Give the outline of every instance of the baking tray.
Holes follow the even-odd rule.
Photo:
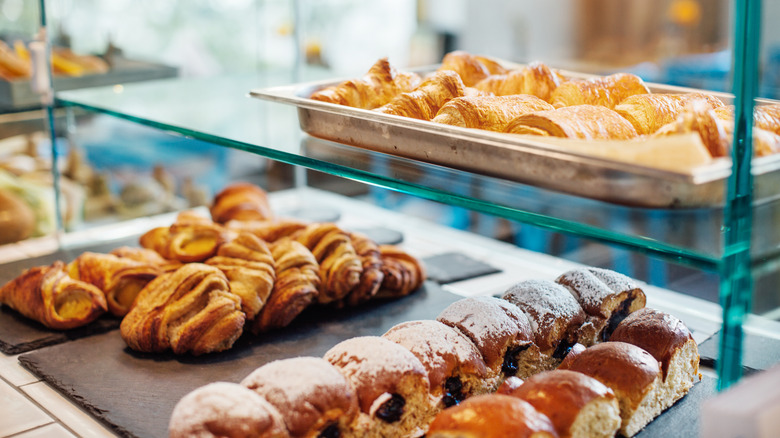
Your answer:
[[[526,184],[570,194],[628,206],[669,209],[721,207],[724,203],[727,179],[731,172],[731,160],[723,158],[686,170],[663,169],[594,155],[575,148],[584,146],[584,142],[507,134],[452,126],[312,100],[308,98],[315,90],[340,83],[343,78],[250,90],[250,95],[257,98],[297,106],[300,129],[313,136],[349,145]],[[752,167],[754,178],[754,202],[761,203],[772,201],[779,195],[776,189],[780,184],[780,154],[755,158]],[[652,92],[688,93],[702,90],[648,83]],[[563,72],[564,76],[582,78],[592,76],[578,73]],[[708,92],[728,102],[732,96],[722,93]],[[688,141],[681,136],[675,141]]]
[[[158,79],[172,78],[178,75],[178,68],[161,64],[129,59],[118,57],[114,57],[111,62],[111,68],[108,72],[99,74],[91,74],[77,77],[65,76],[54,76],[52,79],[54,91],[64,91],[68,90]],[[21,79],[12,81],[0,80],[0,110],[14,110],[24,108],[41,107],[41,97],[33,91],[29,79]]]

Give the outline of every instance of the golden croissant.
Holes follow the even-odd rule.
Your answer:
[[[454,98],[464,96],[465,88],[463,83],[457,73],[449,70],[441,70],[430,76],[418,87],[412,91],[400,94],[387,104],[376,109],[377,112],[414,118],[422,120],[431,120],[445,103]]]
[[[4,285],[0,290],[0,303],[8,306],[26,317],[37,321],[49,328],[61,330],[71,329],[88,324],[107,311],[107,305],[103,292],[91,284],[70,278],[66,272],[66,265],[60,260],[51,265],[31,268],[25,271],[18,277]]]
[[[338,104],[363,109],[373,109],[384,105],[397,95],[401,93],[413,90],[420,82],[420,77],[416,73],[400,71],[391,66],[387,58],[381,58],[370,69],[366,75],[359,79],[348,80],[336,85],[315,92],[309,97],[314,100]]]
[[[319,265],[314,256],[303,244],[289,238],[283,238],[271,244],[271,251],[275,261],[276,280],[270,296],[266,304],[252,326],[252,330],[256,333],[287,326],[306,308],[317,300],[321,283],[319,269]]]
[[[521,116],[511,121],[503,132],[510,133],[582,139],[588,140],[603,139],[628,139],[636,137],[637,133],[631,123],[614,111],[603,106],[587,105],[579,105],[551,110],[535,112]]]
[[[498,96],[518,94],[527,94],[535,96],[545,101],[549,102],[553,92],[561,83],[566,82],[563,77],[543,63],[539,62],[533,62],[522,68],[513,70],[504,74],[492,75],[487,77],[475,85],[478,90]]]
[[[220,191],[214,198],[210,211],[213,221],[222,224],[232,220],[244,221],[251,220],[269,220],[273,219],[273,214],[265,191],[256,185],[248,183],[234,183]]]
[[[654,136],[664,136],[682,133],[689,133],[696,132],[699,136],[712,157],[721,157],[726,156],[729,152],[730,138],[726,130],[725,123],[719,119],[711,106],[704,101],[698,100],[693,100],[687,104],[683,111],[679,114],[676,120],[664,126],[657,131]]]
[[[632,95],[651,93],[640,77],[627,73],[617,73],[612,75],[584,80],[574,80],[563,83],[554,90],[551,97],[551,102],[556,108],[587,104],[604,106],[611,109]]]
[[[91,252],[84,252],[66,266],[68,273],[71,278],[92,284],[104,292],[109,310],[115,316],[125,316],[129,311],[138,293],[152,280],[163,272],[159,266],[153,264],[140,262],[126,258],[121,258],[111,254],[103,254]]]
[[[220,246],[216,256],[209,258],[204,262],[208,265],[217,267],[225,274],[229,282],[231,292],[241,297],[241,308],[246,315],[248,320],[253,320],[259,313],[267,301],[273,287],[275,278],[274,260],[269,249],[265,243],[254,235],[247,233],[243,233],[233,240]]]
[[[425,268],[421,261],[400,248],[392,245],[380,245],[379,247],[382,264],[382,270],[384,274],[382,285],[376,295],[377,298],[396,298],[408,295],[420,287],[425,280],[426,276]]]
[[[218,268],[199,263],[187,263],[175,271],[158,276],[139,293],[134,306],[121,322],[120,333],[123,339],[131,349],[143,352],[161,352],[170,349],[176,354],[190,353],[195,355],[228,350],[242,333],[246,315],[241,310],[241,299],[230,291],[228,279]]]
[[[701,93],[691,93],[687,94],[640,94],[631,96],[625,99],[614,108],[616,112],[631,122],[640,136],[654,133],[663,126],[674,121],[689,101],[693,99],[701,99],[706,101],[711,107],[716,108],[723,105],[722,101],[713,96]]]
[[[459,75],[464,85],[468,87],[472,87],[482,80],[491,75],[502,74],[507,71],[500,63],[488,57],[475,55],[462,51],[455,51],[447,53],[443,58],[441,65],[437,71],[454,71]]]
[[[332,223],[316,223],[310,225],[295,238],[310,250],[319,264],[319,270],[322,283],[318,300],[320,304],[336,302],[342,299],[359,283],[362,270],[362,263],[353,246],[349,235]]]
[[[510,121],[524,114],[538,111],[554,109],[552,105],[535,96],[520,94],[518,95],[498,96],[459,97],[448,101],[440,110],[432,122],[464,127],[482,129],[501,132]]]

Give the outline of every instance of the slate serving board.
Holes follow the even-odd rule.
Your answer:
[[[760,371],[765,370],[780,362],[780,340],[769,338],[762,336],[749,333],[745,333],[743,344],[743,371],[747,375]],[[719,342],[720,332],[717,332],[704,341],[699,346],[699,352],[702,365],[715,368],[717,359],[719,354]]]
[[[357,308],[338,309],[318,308],[304,313],[288,327],[256,337],[243,336],[232,349],[226,352],[198,357],[184,356],[139,354],[127,349],[117,330],[37,350],[18,357],[21,364],[99,419],[122,437],[167,437],[167,425],[174,407],[180,398],[196,388],[215,381],[239,382],[256,368],[272,360],[300,356],[320,356],[337,343],[349,338],[366,335],[380,335],[399,322],[421,319],[433,319],[448,305],[461,298],[443,290],[434,282],[428,280],[420,290],[399,300],[371,302]]]
[[[10,355],[17,354],[83,337],[101,333],[118,328],[120,321],[108,315],[102,317],[86,326],[67,331],[53,330],[23,316],[6,306],[0,306],[0,351]],[[49,265],[58,260],[69,262],[85,251],[108,252],[115,248],[122,246],[138,246],[138,237],[117,240],[88,247],[60,250],[53,253],[0,265],[0,285],[4,284],[21,274],[23,270],[36,266]]]

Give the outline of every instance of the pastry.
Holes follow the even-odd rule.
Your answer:
[[[522,68],[513,70],[503,74],[495,74],[487,77],[475,85],[478,90],[498,96],[521,94],[533,95],[549,103],[553,92],[561,83],[566,82],[563,77],[543,63],[539,62],[533,62]]]
[[[270,244],[270,248],[274,261],[276,277],[271,294],[261,312],[252,325],[252,330],[256,333],[287,326],[306,308],[317,300],[321,282],[318,263],[312,253],[302,244],[289,238],[284,238]]]
[[[539,350],[533,341],[534,335],[527,317],[521,310],[507,301],[492,297],[472,297],[459,300],[445,308],[438,316],[437,320],[458,330],[472,341],[481,353],[487,367],[486,386],[490,391],[494,391],[505,377],[512,376],[526,377],[539,371],[541,366]]]
[[[365,336],[353,338],[340,342],[325,353],[324,358],[339,369],[351,384],[357,395],[360,413],[354,427],[355,436],[370,438],[394,436],[418,436],[424,432],[424,427],[430,420],[433,407],[429,396],[430,390],[429,382],[425,368],[413,354],[402,346],[381,337]]]
[[[383,274],[383,280],[379,290],[374,297],[379,298],[396,298],[406,296],[421,287],[426,278],[425,268],[421,261],[399,247],[392,245],[380,245],[379,248],[381,260],[381,267]]]
[[[175,271],[158,276],[140,292],[132,309],[121,322],[120,334],[131,349],[143,352],[161,352],[170,349],[176,354],[190,353],[194,355],[228,350],[241,335],[246,317],[241,310],[241,299],[230,291],[228,279],[218,268],[198,263],[188,263]]]
[[[632,124],[614,111],[603,106],[587,105],[577,105],[551,110],[534,112],[517,117],[507,124],[503,132],[509,133],[557,137],[590,140],[613,139],[617,140],[634,138],[638,135]]]
[[[266,192],[258,186],[248,183],[235,183],[226,187],[216,195],[210,208],[211,217],[214,222],[223,224],[231,220],[245,221],[250,220],[256,220],[260,221],[273,219],[273,214],[267,198]]]
[[[662,126],[674,121],[685,106],[687,102],[693,99],[701,99],[709,103],[711,107],[716,108],[724,104],[716,97],[702,93],[676,94],[639,94],[628,97],[613,109],[619,114],[628,120],[634,127],[639,135],[646,135],[655,133]]]
[[[271,252],[263,241],[249,233],[241,233],[235,239],[220,246],[215,256],[206,260],[205,264],[217,267],[223,272],[229,281],[230,291],[241,298],[241,309],[250,321],[256,317],[267,301],[273,287],[276,278],[273,258]]]
[[[662,383],[658,361],[645,350],[628,343],[611,341],[591,346],[573,358],[567,369],[585,374],[597,380],[612,389],[619,402],[621,419],[620,433],[627,437],[633,436],[660,414],[663,408],[658,398]]]
[[[555,281],[567,288],[577,300],[587,316],[586,323],[590,324],[587,328],[583,327],[578,340],[586,346],[592,345],[598,342],[608,341],[616,326],[629,314],[645,306],[646,302],[645,294],[634,280],[622,274],[610,270],[590,267],[574,269],[566,272],[558,277]]]
[[[309,97],[314,100],[365,109],[373,109],[386,104],[398,94],[411,91],[420,84],[420,76],[414,73],[401,71],[391,66],[387,58],[381,58],[372,66],[366,75],[359,79],[345,81],[339,84],[316,91]]]
[[[438,71],[453,71],[459,75],[464,85],[468,87],[472,87],[482,80],[489,76],[506,73],[507,70],[496,61],[484,56],[475,55],[462,51],[454,51],[446,54],[443,58]]]
[[[405,347],[417,357],[426,369],[430,384],[431,392],[436,401],[439,410],[459,403],[472,395],[483,393],[488,391],[483,382],[487,374],[486,366],[481,354],[474,344],[462,333],[440,322],[431,320],[421,320],[400,323],[388,330],[382,337]]]
[[[460,97],[452,99],[442,107],[432,121],[437,123],[502,132],[508,123],[519,116],[536,111],[553,110],[553,106],[534,96],[522,94],[506,96],[492,96]]]
[[[346,297],[359,282],[362,272],[362,262],[352,245],[349,234],[342,230],[332,223],[316,223],[308,226],[297,235],[296,239],[310,250],[319,264],[320,270],[321,286],[317,301],[321,304],[337,302]]]
[[[571,348],[578,340],[581,327],[585,321],[585,313],[577,301],[566,288],[554,282],[545,280],[526,280],[513,285],[503,294],[502,298],[515,305],[527,315],[534,335],[534,341],[546,359],[548,368],[556,366],[563,360]]]
[[[157,265],[135,261],[130,259],[118,257],[114,255],[89,252],[84,252],[70,263],[67,267],[68,274],[71,278],[89,283],[95,286],[105,294],[109,311],[114,315],[121,317],[128,313],[138,293],[152,280],[163,272]]]
[[[438,414],[430,425],[427,437],[435,438],[553,438],[558,436],[549,418],[537,411],[528,403],[518,398],[500,394],[486,394],[473,397],[458,405],[445,410]]]
[[[215,255],[219,246],[231,239],[235,235],[222,226],[212,222],[205,218],[201,218],[191,215],[181,216],[173,225],[166,227],[158,227],[151,230],[142,235],[139,240],[142,247],[154,250],[167,259],[177,260],[185,263],[194,262],[202,262]]]
[[[724,122],[719,119],[711,106],[704,101],[700,100],[691,100],[680,113],[675,121],[661,127],[653,136],[662,136],[694,132],[698,134],[702,142],[708,150],[711,156],[715,158],[727,156],[730,149],[730,138],[726,131]]]
[[[649,94],[650,91],[639,76],[628,73],[617,73],[612,75],[584,80],[572,80],[561,84],[553,91],[550,101],[557,108],[586,104],[603,106],[612,109],[628,97],[638,94]]]
[[[259,394],[278,410],[291,437],[338,437],[348,435],[358,411],[357,398],[348,382],[338,369],[322,358],[316,357],[298,357],[270,362],[258,368],[241,381],[241,385]]]
[[[464,96],[465,91],[463,83],[457,73],[449,70],[442,70],[425,79],[416,89],[398,95],[385,105],[374,110],[386,114],[409,117],[422,120],[430,120],[434,118],[443,105],[453,98]]]
[[[358,284],[348,293],[344,300],[346,304],[353,306],[358,305],[371,299],[377,294],[383,282],[384,278],[383,265],[380,250],[378,245],[366,236],[360,233],[350,233],[351,242],[362,264],[362,270]]]
[[[550,419],[560,438],[609,438],[614,437],[621,424],[619,404],[612,390],[597,380],[584,374],[566,370],[551,370],[532,376],[516,388],[500,388],[502,393],[524,400]]]
[[[277,220],[257,221],[231,221],[227,222],[226,227],[230,230],[236,232],[248,232],[253,234],[266,242],[273,242],[283,237],[294,236],[299,233],[309,225],[309,223],[294,219],[275,219]]]
[[[71,329],[88,324],[107,311],[107,305],[103,292],[91,284],[70,278],[66,272],[66,265],[58,260],[51,265],[31,268],[0,288],[0,303],[13,309],[26,317],[39,322],[49,328],[59,330]]]
[[[108,253],[118,257],[132,260],[147,264],[155,265],[163,271],[168,272],[176,269],[181,266],[181,262],[174,260],[170,260],[163,258],[160,254],[153,250],[145,248],[122,246],[111,251]]]
[[[169,438],[285,438],[289,437],[281,415],[269,402],[253,391],[235,383],[216,382],[198,388],[184,396],[175,406],[168,426]]]
[[[660,363],[663,385],[660,400],[664,408],[669,407],[682,397],[700,380],[698,347],[690,332],[683,322],[673,316],[654,309],[642,308],[627,317],[615,328],[612,340],[629,343],[638,346],[649,353]]]

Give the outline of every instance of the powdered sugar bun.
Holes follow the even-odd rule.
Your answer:
[[[262,366],[254,371],[240,383],[264,397],[281,413],[288,431],[292,437],[327,436],[343,436],[350,428],[357,414],[357,398],[348,382],[338,369],[322,358],[316,357],[299,357],[274,361]]]
[[[175,407],[169,423],[169,438],[215,438],[219,437],[244,438],[280,438],[289,437],[280,413],[260,395],[238,384],[223,382],[216,382],[201,387],[184,396]]]
[[[485,391],[483,381],[487,374],[487,370],[481,354],[474,344],[462,333],[440,322],[432,320],[420,320],[401,323],[393,327],[383,335],[383,338],[390,340],[406,348],[416,356],[427,370],[433,396],[440,401],[440,408],[448,407],[458,403],[468,397]]]

